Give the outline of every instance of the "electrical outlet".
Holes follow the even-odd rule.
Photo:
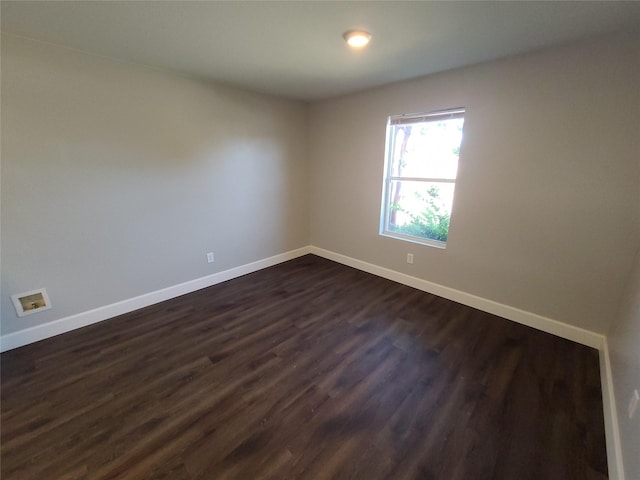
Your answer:
[[[414,254],[410,253],[408,253],[407,256],[407,260],[406,260],[408,264],[413,264],[414,260]]]
[[[639,393],[637,389],[635,389],[633,393],[629,402],[628,411],[629,419],[633,419],[637,409],[639,401],[640,401],[640,397]]]
[[[214,254],[213,252],[209,252],[208,254],[207,252],[207,262],[209,263],[213,263],[214,261]]]

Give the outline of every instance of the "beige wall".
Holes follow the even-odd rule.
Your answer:
[[[634,267],[628,282],[618,314],[609,332],[608,339],[620,433],[623,450],[623,456],[627,479],[640,479],[640,458],[638,454],[640,450],[640,410],[637,411],[633,419],[629,419],[627,408],[634,389],[640,390],[640,249],[635,258]]]
[[[277,99],[3,35],[2,58],[2,334],[9,333],[310,244],[591,330],[606,332],[630,269],[629,261],[640,236],[638,56],[638,37],[610,37],[430,76],[311,105]],[[465,105],[467,118],[448,249],[440,250],[378,236],[386,116],[391,114],[431,110]],[[17,320],[10,302],[10,294],[47,286],[54,309]],[[209,266],[203,259],[207,250],[216,253],[216,262]],[[407,252],[415,253],[414,266],[404,263]]]
[[[313,245],[597,332],[606,332],[640,237],[640,167],[638,163],[640,114],[638,98],[638,37],[621,36],[593,41],[457,70],[313,104],[310,111],[311,199],[311,240]],[[387,115],[463,106],[467,109],[459,172],[447,250],[443,250],[378,236]],[[405,261],[407,252],[415,253],[415,263],[409,266]]]
[[[2,35],[2,334],[10,333],[308,245],[307,105],[200,82],[164,72],[125,64]],[[9,295],[46,286],[53,305],[53,309],[17,319]],[[205,253],[213,250],[216,262],[207,265]]]

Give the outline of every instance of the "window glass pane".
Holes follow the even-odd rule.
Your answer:
[[[412,177],[456,179],[459,153],[464,119],[456,118],[399,125],[391,125],[389,129],[392,160],[390,176],[401,177]]]
[[[388,202],[386,228],[389,232],[396,233],[427,239],[446,242],[447,238],[455,185],[450,183],[403,181],[391,181]]]

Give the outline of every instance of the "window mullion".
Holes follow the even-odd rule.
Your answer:
[[[416,182],[437,183],[455,183],[457,179],[439,178],[415,177],[391,176],[387,178],[389,182],[394,181],[411,181]]]

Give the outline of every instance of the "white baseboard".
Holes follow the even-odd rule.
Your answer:
[[[311,253],[363,271],[449,299],[469,306],[600,350],[604,348],[605,336],[513,307],[379,266],[314,246],[307,246],[301,248],[159,290],[26,329],[0,337],[0,353],[9,350],[101,321],[119,315],[204,288]]]
[[[320,248],[311,246],[311,253],[348,266],[451,300],[537,329],[599,350],[602,392],[608,467],[610,480],[625,480],[620,441],[610,362],[606,337],[596,333],[513,307],[392,270]]]
[[[607,455],[607,459],[609,470],[609,480],[625,480],[622,452],[616,403],[615,398],[611,366],[607,339],[605,339],[603,347],[600,351],[600,368],[603,402]]]
[[[310,253],[397,282],[540,330],[599,350],[608,464],[610,480],[625,480],[611,370],[607,341],[605,336],[510,306],[369,263],[350,257],[313,246],[308,246],[210,275],[91,310],[9,334],[0,337],[0,353],[95,323],[257,271]]]
[[[5,335],[0,338],[0,353],[13,349],[98,322],[198,290],[269,267],[310,253],[311,247],[307,246],[301,248],[203,277],[101,307]]]
[[[537,329],[599,350],[603,348],[605,336],[599,334],[510,306],[412,276],[319,248],[312,246],[311,253],[366,272],[457,302]]]

